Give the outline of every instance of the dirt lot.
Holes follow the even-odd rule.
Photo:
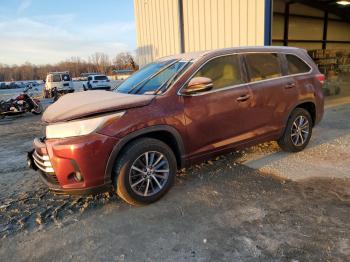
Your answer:
[[[160,201],[152,205],[140,208],[130,207],[112,194],[107,193],[92,197],[71,197],[54,195],[46,189],[35,172],[27,169],[25,163],[25,152],[30,149],[32,139],[41,133],[40,117],[30,115],[0,120],[0,256],[3,261],[53,260],[76,261],[174,261],[269,260],[292,261],[350,261],[350,103],[349,99],[330,103],[323,121],[315,130],[310,146],[303,152],[296,154],[281,153],[275,143],[268,143],[239,152],[235,152],[179,172],[175,187]]]

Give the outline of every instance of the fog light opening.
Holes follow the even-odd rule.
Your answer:
[[[74,180],[78,182],[82,182],[83,180],[83,178],[80,172],[75,172],[73,175]]]

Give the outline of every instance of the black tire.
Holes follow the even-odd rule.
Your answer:
[[[42,114],[43,110],[42,104],[40,102],[36,102],[37,104],[38,105],[36,109],[33,109],[32,113],[35,115],[39,115]]]
[[[174,182],[175,176],[176,176],[177,166],[176,158],[173,152],[169,146],[163,142],[159,140],[151,138],[141,138],[131,142],[120,154],[120,157],[116,160],[113,177],[112,176],[113,185],[117,194],[129,204],[138,206],[141,205],[149,204],[158,200],[170,189]],[[162,189],[150,196],[142,196],[135,192],[136,188],[132,190],[131,179],[136,176],[130,176],[132,172],[130,168],[147,152],[153,153],[156,152],[163,156],[163,159],[167,161],[168,172],[166,181],[164,178],[162,187],[158,187],[152,179],[148,178],[152,183],[152,190],[154,186]],[[144,190],[148,192],[148,187]],[[141,182],[139,185],[142,187]],[[140,177],[142,175],[136,175]],[[147,181],[147,179],[143,181]]]
[[[53,98],[53,102],[55,102],[59,99],[60,95],[57,93],[56,93]]]
[[[282,136],[277,142],[282,149],[283,150],[287,152],[297,152],[301,151],[307,146],[312,135],[312,131],[313,123],[310,113],[306,110],[302,108],[298,108],[294,109],[289,118],[286,127]],[[303,117],[307,119],[308,123],[309,123],[307,128],[305,128],[305,133],[307,130],[308,134],[304,139],[303,143],[299,145],[294,143],[292,139],[292,134],[293,130],[292,130],[294,122],[298,119],[301,119],[298,117]],[[300,141],[302,141],[301,138]]]

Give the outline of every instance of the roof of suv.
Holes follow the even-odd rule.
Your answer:
[[[279,46],[250,46],[246,47],[242,47],[224,48],[205,51],[191,52],[184,53],[171,56],[168,56],[160,58],[156,61],[164,61],[174,59],[178,59],[186,61],[195,60],[208,55],[213,55],[217,54],[218,55],[223,54],[229,52],[240,52],[244,51],[249,52],[262,52],[266,51],[275,52],[282,52],[300,50],[300,48],[293,47]]]

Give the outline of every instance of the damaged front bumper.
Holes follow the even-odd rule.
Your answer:
[[[57,148],[66,147],[59,143],[50,143],[46,144],[45,138],[34,138],[33,145],[34,149],[27,153],[27,163],[28,167],[38,172],[42,180],[50,189],[56,193],[85,195],[108,191],[112,189],[111,181],[103,180],[104,176],[104,170],[102,170],[102,182],[93,181],[92,183],[90,168],[84,168],[86,171],[83,176],[83,172],[79,166],[79,162],[83,168],[86,163],[82,163],[73,159],[69,154],[62,156],[58,150],[57,156],[54,154],[55,150],[55,145],[57,144]],[[55,173],[55,168],[59,172]],[[65,153],[70,151],[64,150]],[[96,172],[93,176],[96,177]]]

